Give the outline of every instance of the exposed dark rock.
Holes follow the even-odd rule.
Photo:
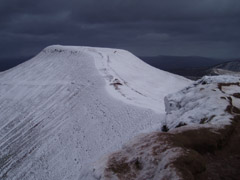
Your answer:
[[[163,131],[161,132],[168,132],[169,130],[167,126],[165,125],[163,125],[161,130]]]
[[[174,128],[179,128],[180,127],[188,125],[187,124],[183,122],[181,122]]]
[[[233,96],[237,98],[240,98],[240,93],[234,93]]]

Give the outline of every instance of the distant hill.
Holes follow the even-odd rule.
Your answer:
[[[240,59],[232,61],[231,61],[220,64],[214,67],[217,69],[221,69],[230,71],[239,72],[240,72]]]
[[[240,75],[240,61],[239,59],[237,60],[230,61],[223,63],[219,64],[205,71],[205,74],[210,75]]]
[[[227,61],[229,60],[221,59],[217,59],[204,57],[194,56],[156,56],[154,57],[141,57],[141,59],[153,66],[164,70],[178,69],[195,68],[207,68]]]
[[[216,66],[219,66],[223,64],[223,66],[230,67],[230,65],[225,64],[229,63],[229,59],[219,59],[203,57],[195,56],[156,56],[154,57],[141,57],[141,59],[145,61],[147,63],[157,68],[187,77],[191,79],[198,79],[205,75],[209,74],[212,68]],[[239,65],[234,64],[233,67],[236,66],[240,67]],[[240,63],[240,61],[237,62]]]

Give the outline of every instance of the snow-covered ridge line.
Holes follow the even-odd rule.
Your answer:
[[[85,53],[92,57],[95,61],[96,67],[102,76],[105,80],[106,84],[106,88],[109,94],[118,99],[126,103],[137,106],[150,109],[158,113],[164,113],[164,103],[163,99],[167,94],[175,92],[190,84],[192,81],[180,76],[169,73],[155,68],[147,64],[126,50],[105,48],[80,47],[70,46],[62,46],[56,45],[48,47],[43,50],[44,53],[61,53],[80,54]]]

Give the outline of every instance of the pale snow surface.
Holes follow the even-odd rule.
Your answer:
[[[189,84],[189,80],[151,67],[126,51],[120,50],[97,48],[52,46],[45,49],[33,59],[0,74],[0,179],[23,180],[29,180],[84,179],[85,169],[89,167],[101,157],[118,149],[131,138],[143,131],[154,129],[161,126],[164,110],[163,98],[166,94],[174,92]]]
[[[233,76],[224,75],[220,76],[206,76],[191,85],[176,93],[168,95],[165,99],[165,104],[167,115],[165,121],[166,124],[169,129],[173,129],[178,126],[185,125],[189,125],[198,126],[202,124],[215,125],[219,127],[221,125],[228,125],[231,121],[232,115],[225,110],[230,103],[229,96],[232,100],[232,105],[240,109],[240,99],[233,96],[234,93],[240,93],[240,86],[236,85],[222,86],[222,90],[218,88],[220,83],[240,83],[240,78]]]

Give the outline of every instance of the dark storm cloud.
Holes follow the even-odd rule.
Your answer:
[[[240,46],[240,0],[125,0],[43,0],[39,1],[27,0],[0,0],[0,60],[7,57],[11,57],[26,56],[35,54],[47,45],[57,44],[81,45],[114,47],[127,49],[139,55],[155,55],[159,54],[180,55],[193,55],[223,57],[235,57],[240,56],[240,51],[238,50]]]
[[[92,5],[95,0],[89,0],[87,4],[86,2],[79,11],[77,10],[72,13],[77,19],[82,20],[86,22],[117,22],[140,21],[144,21],[153,20],[157,21],[162,20],[194,20],[207,19],[217,17],[223,17],[230,16],[228,17],[239,15],[239,2],[235,0],[230,1],[222,0],[180,0],[182,1],[174,0],[163,1],[155,0],[116,0],[111,1],[107,0],[99,1],[96,5],[96,7]]]

